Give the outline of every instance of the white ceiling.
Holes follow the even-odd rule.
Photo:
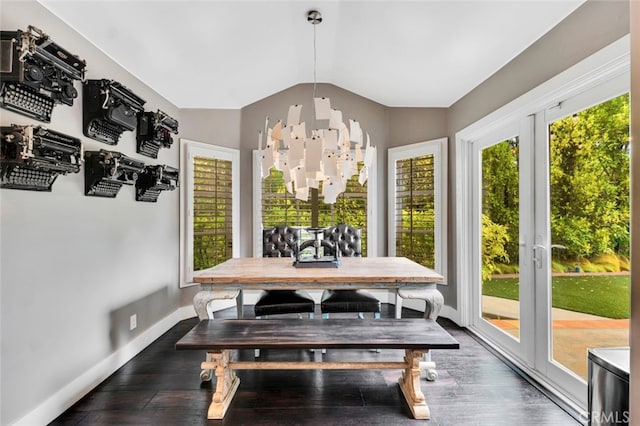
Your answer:
[[[92,0],[88,1],[40,0],[46,7],[129,71],[177,106],[183,108],[240,108],[297,84],[313,82],[313,26],[306,21],[307,11],[314,9],[322,13],[324,20],[317,27],[317,81],[333,84],[388,106],[423,107],[448,107],[490,76],[547,32],[580,5],[585,0],[507,1],[347,1],[343,0],[289,1],[173,1],[159,0],[125,1]],[[91,78],[109,78],[93,74]]]

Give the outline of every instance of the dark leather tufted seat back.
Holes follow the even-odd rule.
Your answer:
[[[361,230],[352,226],[344,224],[339,224],[325,229],[323,237],[326,240],[331,242],[332,248],[336,242],[339,250],[339,256],[350,257],[362,256],[361,235]],[[329,249],[330,253],[325,253],[329,255],[333,255],[333,250]]]
[[[295,257],[301,234],[301,229],[296,227],[292,227],[285,225],[280,225],[270,228],[263,229],[263,257]]]
[[[257,317],[279,314],[302,313],[308,313],[312,318],[315,308],[315,303],[313,298],[304,290],[271,290],[267,291],[262,291],[257,302],[254,306],[254,312]],[[263,230],[263,257],[294,257],[297,253],[299,241],[301,236],[301,228],[284,225],[279,225],[275,227],[269,228]]]

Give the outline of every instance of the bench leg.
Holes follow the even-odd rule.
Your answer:
[[[207,369],[203,368],[200,373],[200,378],[203,382],[212,380],[213,373],[213,369]],[[210,363],[212,361],[211,357],[211,353],[207,352],[205,356],[205,361],[206,363]]]
[[[240,381],[233,370],[228,366],[231,359],[231,350],[224,350],[221,352],[210,352],[211,363],[215,364],[216,386],[216,390],[214,394],[208,410],[208,419],[223,419],[239,386]],[[207,367],[205,364],[203,368]]]
[[[424,318],[429,319],[437,320],[439,314],[444,303],[443,295],[435,288],[430,289],[423,289],[419,290],[407,289],[399,289],[396,293],[396,319],[401,317],[402,298],[414,299],[420,299],[425,300],[425,307]],[[435,363],[431,361],[430,355],[427,351],[421,364],[421,370],[425,372],[426,380],[433,381],[438,378]]]
[[[424,395],[420,387],[420,362],[423,356],[423,352],[407,349],[405,352],[405,362],[407,366],[404,370],[399,381],[400,388],[415,419],[430,419],[430,412],[425,400]]]

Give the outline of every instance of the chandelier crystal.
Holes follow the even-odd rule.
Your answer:
[[[319,11],[309,11],[306,19],[314,26],[313,50],[314,54],[314,81],[313,92],[314,122],[308,127],[313,127],[308,134],[306,122],[301,122],[302,105],[298,104],[289,107],[286,123],[279,119],[270,127],[270,119],[266,116],[264,132],[259,131],[258,144],[262,161],[261,174],[262,178],[268,177],[272,168],[282,171],[286,189],[297,199],[307,201],[311,189],[317,189],[324,202],[329,205],[335,203],[338,195],[345,191],[348,180],[357,174],[359,183],[363,185],[367,180],[370,168],[374,164],[376,149],[371,145],[369,133],[364,133],[358,121],[349,119],[347,125],[343,120],[342,111],[332,108],[329,97],[316,97],[316,25],[323,21]],[[315,126],[318,120],[326,125],[322,128]],[[266,135],[266,142],[263,149],[263,140]]]

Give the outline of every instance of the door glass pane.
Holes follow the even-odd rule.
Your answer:
[[[516,339],[520,338],[519,250],[519,139],[515,137],[501,142],[482,150],[481,158],[482,170],[482,219],[481,230],[482,264],[482,318]]]
[[[552,279],[552,355],[554,360],[586,380],[587,376],[587,348],[628,346],[630,293],[629,284],[629,96],[623,95],[554,122],[549,125],[550,155],[550,177],[551,233],[553,245],[551,249]]]

